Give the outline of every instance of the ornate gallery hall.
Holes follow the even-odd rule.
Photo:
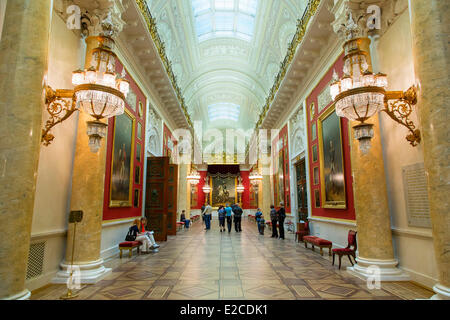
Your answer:
[[[373,300],[450,300],[449,135],[448,122],[449,72],[449,2],[435,0],[0,0],[0,299],[5,300]]]

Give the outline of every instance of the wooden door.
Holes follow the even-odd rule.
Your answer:
[[[305,221],[308,216],[308,209],[307,192],[306,169],[306,163],[304,158],[299,161],[299,162],[295,164],[296,172],[297,197],[298,209],[298,217],[299,221],[301,220]]]
[[[177,224],[176,226],[177,218],[177,194],[178,172],[178,166],[174,164],[170,164],[168,168],[167,187],[167,196],[168,194],[167,201],[168,201],[167,208],[167,235],[176,235],[177,229]]]
[[[169,157],[148,157],[147,162],[146,191],[145,210],[145,215],[148,221],[146,229],[154,231],[154,237],[156,241],[167,241],[167,223],[168,201],[168,195],[167,191],[168,187]]]

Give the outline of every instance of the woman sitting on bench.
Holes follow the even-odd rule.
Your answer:
[[[130,233],[136,236],[134,241],[138,241],[142,243],[140,247],[140,251],[143,253],[149,253],[150,243],[150,239],[143,233],[139,233],[141,223],[139,219],[135,219],[132,226],[130,228],[129,234]]]

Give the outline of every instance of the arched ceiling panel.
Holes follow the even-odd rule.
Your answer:
[[[261,107],[272,85],[290,41],[295,31],[297,19],[301,17],[306,7],[307,0],[147,0],[148,5],[156,21],[162,39],[166,45],[168,58],[172,63],[174,73],[188,105],[188,112],[194,119],[203,121],[203,128],[217,126],[217,121],[211,121],[209,109],[211,105],[222,106],[221,113],[226,112],[226,106],[239,105],[238,121],[221,121],[221,127],[239,127],[245,129],[254,127]],[[230,117],[236,118],[235,109],[229,107]]]

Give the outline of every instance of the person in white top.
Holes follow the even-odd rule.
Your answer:
[[[205,221],[205,226],[206,226],[205,230],[210,230],[211,224],[212,211],[212,207],[208,203],[204,210],[202,214],[203,214]]]

